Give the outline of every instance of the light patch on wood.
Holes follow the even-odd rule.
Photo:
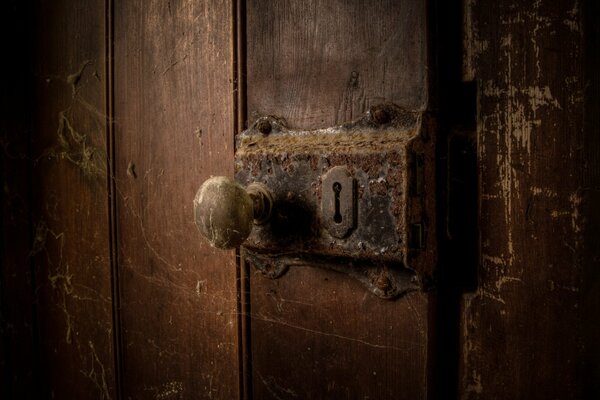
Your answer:
[[[99,357],[95,349],[95,347],[92,341],[88,341],[88,345],[90,349],[91,366],[89,371],[80,370],[80,372],[91,380],[98,389],[103,400],[110,400],[111,398],[110,393],[106,379],[106,374],[104,366]],[[100,369],[96,370],[96,365]]]
[[[558,197],[558,195],[557,191],[551,188],[543,188],[535,186],[532,186],[531,189],[532,194],[535,196],[545,197],[550,198],[554,198]]]
[[[57,139],[57,145],[45,151],[45,155],[51,159],[67,160],[81,170],[86,177],[101,177],[106,176],[107,171],[106,158],[106,152],[101,148],[91,145],[87,134],[81,133],[75,128],[67,115],[68,109],[58,113],[58,126],[56,135]],[[103,132],[96,132],[101,136]]]
[[[44,220],[40,220],[36,227],[36,233],[30,256],[32,257],[39,253],[45,252],[48,265],[48,274],[47,278],[51,286],[59,296],[59,300],[56,305],[63,313],[65,320],[66,329],[65,342],[71,345],[73,336],[73,326],[72,315],[68,312],[67,299],[73,292],[72,280],[73,276],[70,272],[70,268],[68,263],[63,263],[63,255],[64,241],[65,237],[64,232],[56,233],[49,228]],[[58,242],[58,260],[53,260],[47,250],[47,241],[49,237]]]
[[[506,301],[502,298],[500,294],[494,293],[490,291],[483,288],[479,288],[478,291],[479,296],[484,299],[489,299],[502,304],[505,305]]]
[[[570,286],[564,285],[557,283],[553,280],[548,280],[549,288],[550,292],[558,289],[568,291],[575,293],[577,293],[580,291],[579,287],[572,285]]]
[[[581,31],[581,22],[579,12],[579,1],[575,1],[572,9],[567,12],[568,18],[566,18],[562,21],[565,25],[569,27],[571,31],[578,33],[582,32]]]
[[[552,210],[550,214],[552,218],[557,218],[571,215],[571,212],[569,211],[564,211]]]
[[[72,93],[73,97],[75,97],[77,93],[77,86],[83,75],[83,73],[87,66],[92,64],[91,60],[86,60],[81,63],[81,64],[79,69],[73,73],[67,76],[66,81],[68,84],[72,86]]]
[[[581,233],[581,215],[580,211],[582,200],[581,193],[575,193],[571,195],[570,194],[569,199],[571,206],[572,211],[571,212],[571,225],[574,233]]]
[[[173,398],[181,398],[180,393],[182,393],[184,389],[183,382],[179,381],[171,381],[158,386],[145,387],[144,390],[147,391],[154,392],[153,398],[157,400]]]
[[[480,298],[480,294],[468,294],[463,297],[461,320],[462,334],[462,354],[463,360],[469,360],[471,354],[478,354],[481,349],[479,342],[474,341],[470,333],[478,329],[479,314],[477,305]],[[472,393],[480,394],[484,391],[481,381],[481,376],[473,369],[472,374],[462,374],[462,385],[465,389],[462,393],[461,399],[468,399]]]
[[[477,371],[472,371],[472,379],[473,383],[468,385],[467,386],[465,390],[468,393],[472,393],[481,394],[483,391],[483,387],[481,381],[481,375],[476,372]]]
[[[490,392],[497,391],[502,384],[496,378],[511,379],[515,374],[511,371],[495,372],[498,367],[519,357],[518,349],[507,348],[506,355],[490,354],[488,348],[491,343],[505,338],[493,336],[506,331],[512,333],[516,342],[524,343],[529,339],[521,334],[535,328],[535,322],[527,321],[522,325],[514,324],[525,316],[532,298],[538,302],[551,291],[561,290],[560,299],[566,299],[564,307],[572,307],[580,283],[579,262],[575,257],[581,250],[582,224],[581,188],[575,190],[580,178],[574,171],[581,153],[581,122],[585,86],[581,78],[582,55],[579,47],[583,41],[579,2],[553,3],[538,0],[531,3],[499,3],[477,0],[465,0],[468,18],[466,40],[470,43],[466,57],[473,57],[474,35],[479,40],[488,40],[471,72],[479,81],[477,134],[480,171],[481,246],[479,286],[475,293],[464,296],[462,315],[462,357],[461,396],[466,399],[485,398],[483,387]],[[555,306],[548,301],[548,307],[540,311],[547,316],[553,312]],[[560,335],[560,329],[549,327],[550,334]]]
[[[196,286],[195,289],[196,294],[198,297],[204,292],[206,283],[206,280],[197,280]]]
[[[523,172],[531,173],[532,136],[540,131],[543,115],[556,110],[562,110],[562,106],[552,93],[551,88],[547,85],[534,85],[522,86],[521,81],[526,71],[513,70],[514,38],[510,32],[500,38],[500,48],[505,58],[506,69],[501,80],[491,79],[483,81],[481,85],[481,93],[488,100],[493,99],[498,104],[495,111],[491,115],[482,117],[478,128],[479,137],[495,137],[497,149],[496,158],[499,176],[499,194],[504,204],[504,218],[506,226],[511,226],[513,220],[514,202],[519,200],[521,189],[520,177]],[[549,26],[549,18],[537,16],[536,5],[532,13],[517,13],[502,20],[503,24],[523,24],[531,21],[535,22],[534,37],[540,28]],[[507,254],[506,261],[509,267],[514,263],[514,247],[511,229],[507,229]],[[532,39],[532,45],[537,61],[539,57],[539,50],[536,41]],[[480,157],[484,157],[487,145],[483,140],[480,145]],[[482,200],[495,198],[495,194],[483,192]]]
[[[493,256],[485,254],[483,254],[482,257],[482,261],[487,264],[490,263],[498,265],[503,265],[505,262],[503,257]]]
[[[462,77],[463,81],[471,81],[475,79],[476,71],[476,67],[481,56],[488,48],[489,44],[487,40],[481,39],[477,23],[473,23],[473,10],[478,0],[464,0],[463,23],[464,28],[463,31],[463,62]]]
[[[522,283],[522,281],[520,278],[507,276],[502,276],[496,281],[495,286],[497,291],[500,292],[500,290],[502,290],[503,285],[507,284],[508,283],[512,283],[516,282],[518,283]]]

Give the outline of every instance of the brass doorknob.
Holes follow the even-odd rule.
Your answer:
[[[228,177],[218,176],[206,180],[199,189],[194,200],[195,223],[200,231],[206,238],[211,246],[223,249],[235,248],[241,245],[251,233],[253,224],[261,224],[269,220],[273,202],[271,192],[262,183],[252,183],[245,189],[239,184]]]

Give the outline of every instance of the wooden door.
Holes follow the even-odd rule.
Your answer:
[[[327,1],[259,1],[246,2],[245,45],[246,62],[242,71],[249,122],[259,115],[275,115],[284,118],[291,127],[309,129],[339,125],[359,117],[371,106],[391,102],[411,110],[422,110],[428,107],[429,97],[427,39],[427,7],[424,1],[331,2]],[[310,267],[292,268],[278,280],[265,279],[251,269],[244,271],[248,289],[249,315],[245,320],[251,360],[248,373],[252,374],[248,392],[255,398],[404,398],[409,399],[426,398],[428,387],[428,342],[431,331],[428,315],[431,310],[431,293],[412,292],[397,301],[384,301],[367,293],[362,285],[345,275]]]
[[[598,256],[600,183],[598,124],[598,7],[592,1],[384,0],[369,1],[71,0],[13,2],[3,5],[2,41],[10,62],[4,62],[2,102],[2,268],[0,272],[1,398],[211,399],[575,399],[600,397],[599,328],[595,315],[600,305]],[[261,115],[281,116],[294,128],[310,129],[333,126],[357,118],[371,106],[387,102],[432,115],[437,124],[438,264],[427,291],[413,291],[393,301],[378,299],[346,275],[311,267],[294,268],[277,280],[266,279],[237,257],[238,252],[213,249],[202,239],[193,223],[193,199],[198,186],[211,175],[233,175],[235,136]]]

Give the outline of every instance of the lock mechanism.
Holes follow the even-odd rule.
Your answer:
[[[282,119],[271,116],[262,117],[236,138],[235,180],[227,183],[232,195],[218,195],[211,204],[203,202],[210,191],[205,187],[198,192],[195,203],[197,225],[214,246],[221,247],[243,246],[242,256],[269,278],[281,277],[289,267],[304,265],[320,267],[346,273],[362,282],[375,294],[384,298],[392,298],[408,291],[421,288],[432,274],[436,261],[435,226],[434,121],[427,113],[407,111],[390,103],[373,107],[360,119],[335,127],[313,130],[296,130],[288,128]],[[223,226],[215,225],[219,206],[232,218],[222,217]],[[228,232],[224,240],[212,240]],[[227,202],[238,202],[236,206],[229,206]],[[268,217],[263,211],[269,209]]]
[[[355,227],[356,201],[356,187],[354,178],[351,176],[346,166],[336,166],[329,170],[322,178],[321,191],[322,195],[321,200],[321,218],[324,227],[329,233],[333,237],[341,239],[347,236]]]

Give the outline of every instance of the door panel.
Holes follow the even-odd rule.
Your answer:
[[[293,127],[306,129],[327,127],[347,122],[359,116],[372,105],[391,102],[411,110],[421,110],[426,107],[428,98],[426,2],[417,0],[387,1],[283,1],[251,0],[247,3],[247,91],[249,115],[276,115],[284,118]]]
[[[252,308],[251,318],[252,334],[252,366],[254,399],[299,398],[345,398],[410,399],[425,398],[427,381],[428,295],[421,293],[411,293],[396,301],[382,300],[365,291],[365,287],[342,274],[306,267],[293,268],[275,282],[255,273],[251,278]]]
[[[41,388],[51,398],[84,398],[90,396],[101,399],[113,398],[115,394],[109,230],[107,203],[106,98],[104,7],[102,1],[81,2],[64,0],[53,2],[36,2],[35,17],[36,57],[33,68],[35,103],[45,105],[35,108],[31,152],[34,160],[32,174],[32,242],[29,256],[34,264],[33,284],[37,302],[37,334],[40,340]]]
[[[504,2],[482,0],[467,3],[467,26],[471,27],[467,50],[466,76],[478,82],[478,116],[481,246],[478,290],[464,297],[462,314],[463,336],[461,397],[471,399],[511,399],[515,398],[556,399],[598,398],[598,361],[590,362],[590,355],[597,360],[597,325],[599,275],[597,207],[599,176],[596,164],[599,148],[597,111],[591,120],[586,111],[590,104],[598,105],[598,31],[593,17],[598,15],[597,6],[576,1]],[[589,332],[596,332],[596,339],[590,341]]]
[[[350,121],[365,112],[369,106],[390,102],[412,109],[423,109],[427,104],[426,10],[424,1],[367,2],[273,1],[252,0],[247,3],[247,104],[250,124],[258,115],[272,115],[285,118],[289,126],[296,128],[322,128]],[[395,301],[380,300],[345,275],[307,267],[293,268],[278,280],[270,280],[250,270],[252,385],[254,398],[341,398],[414,399],[426,397],[429,320],[429,299],[426,293],[413,293]]]
[[[67,0],[20,2],[9,0],[2,6],[4,63],[1,128],[2,230],[0,285],[0,398],[144,399],[148,398],[289,399],[304,398],[439,399],[595,399],[600,397],[599,336],[600,184],[598,119],[600,103],[599,5],[595,1],[433,0],[368,1],[168,0]],[[199,185],[211,175],[234,175],[234,136],[261,114],[285,118],[290,127],[307,129],[341,125],[384,101],[434,114],[437,125],[439,267],[430,292],[412,292],[394,301],[380,300],[346,275],[309,267],[293,267],[283,276],[272,281],[236,259],[236,254],[209,248],[193,224],[193,199]],[[463,150],[476,141],[476,156]]]
[[[183,398],[236,398],[239,393],[237,322],[236,269],[234,252],[217,252],[201,241],[193,220],[193,198],[200,183],[211,175],[231,175],[233,164],[233,121],[232,8],[228,1],[139,1],[115,2],[115,133],[119,279],[121,302],[123,378],[126,398],[164,398],[168,396]]]

